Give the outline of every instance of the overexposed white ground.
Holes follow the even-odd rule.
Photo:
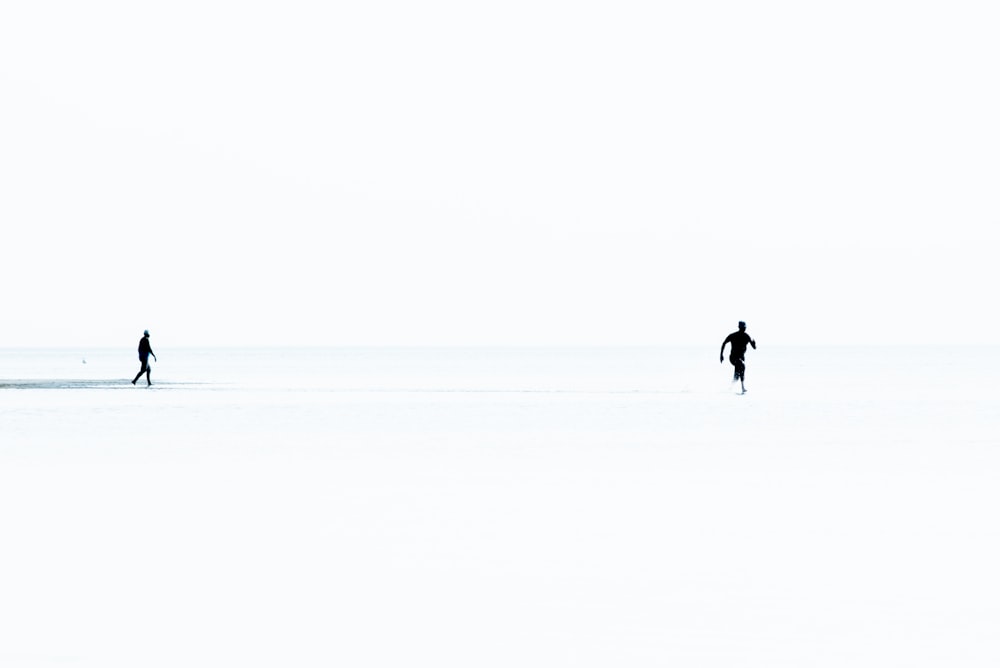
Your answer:
[[[0,392],[0,666],[188,666],[991,666],[1000,665],[1000,562],[998,404],[990,374],[1000,356],[996,350],[835,351],[750,352],[749,394],[735,397],[713,351],[696,360],[654,352],[645,373],[641,351],[599,359],[577,352],[547,366],[543,352],[534,357],[403,363],[405,357],[337,361],[343,376],[324,380],[299,369],[296,382],[276,381],[280,360],[260,358],[238,383],[186,382],[182,359],[163,356],[152,390],[106,386],[29,388],[24,381]],[[103,379],[101,363],[93,362],[76,376]],[[379,369],[366,386],[364,367]]]

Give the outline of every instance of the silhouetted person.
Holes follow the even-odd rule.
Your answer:
[[[145,373],[147,381],[147,386],[151,385],[150,373],[151,371],[148,363],[148,359],[151,354],[155,361],[156,357],[151,348],[149,341],[149,333],[146,329],[143,336],[138,345],[138,353],[141,364],[141,368],[137,376],[133,379],[132,384],[135,385],[139,378]]]
[[[730,361],[734,366],[734,372],[733,383],[738,379],[741,383],[741,389],[745,394],[746,390],[744,383],[745,375],[745,362],[744,357],[748,344],[756,350],[756,343],[746,332],[746,323],[741,320],[738,324],[739,330],[728,335],[724,341],[720,350],[720,363],[724,362],[724,350],[727,343],[731,345],[730,357]]]

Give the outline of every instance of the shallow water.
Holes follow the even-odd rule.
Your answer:
[[[928,348],[762,349],[748,352],[748,395],[737,395],[714,349],[354,349],[158,350],[151,389],[129,384],[139,365],[128,351],[0,351],[0,625],[0,664],[15,666],[333,665],[558,665],[607,666],[995,665],[1000,653],[992,635],[1000,619],[1000,532],[996,526],[999,404],[991,377],[1000,349]]]

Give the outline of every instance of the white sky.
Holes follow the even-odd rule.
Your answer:
[[[743,318],[760,343],[857,342],[991,342],[998,327],[996,250],[1000,239],[1000,5],[990,2],[552,2],[246,2],[54,2],[14,0],[0,5],[0,295],[0,345],[134,345],[144,327],[153,332],[155,346],[221,344],[566,344],[719,343]]]

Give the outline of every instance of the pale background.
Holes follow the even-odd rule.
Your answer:
[[[989,2],[475,2],[199,2],[5,2],[0,9],[0,280],[4,284],[0,346],[134,346],[143,327],[153,330],[155,345],[280,344],[719,344],[742,317],[758,340],[770,343],[971,343],[995,341],[1000,133],[998,6]]]
[[[986,2],[362,2],[4,2],[0,7],[0,295],[0,664],[7,666],[518,666],[1000,666],[997,398],[993,388],[1000,348],[799,348],[787,343],[994,343],[1000,137],[998,10]],[[748,395],[736,396],[715,351],[741,317],[762,345],[749,355]],[[152,388],[130,386],[140,331],[149,327],[158,356]],[[652,348],[489,348],[506,345],[656,344]],[[213,351],[225,344],[373,347]],[[484,348],[379,348],[391,344]]]

